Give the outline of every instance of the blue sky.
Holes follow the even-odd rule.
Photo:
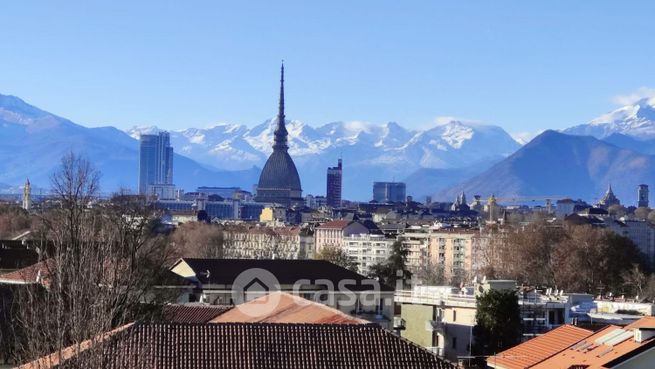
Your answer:
[[[655,1],[323,1],[20,1],[0,1],[1,52],[0,57],[0,93],[16,95],[35,105],[88,126],[114,125],[120,128],[153,124],[169,129],[204,127],[220,121],[255,125],[276,114],[279,61],[287,60],[287,117],[318,125],[337,120],[396,121],[408,127],[427,127],[439,116],[452,116],[497,124],[512,132],[566,127],[585,122],[616,107],[616,96],[630,94],[642,87],[655,87],[652,16],[655,12]]]

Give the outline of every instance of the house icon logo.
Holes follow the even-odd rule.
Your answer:
[[[281,291],[280,284],[275,276],[267,270],[259,268],[251,268],[239,274],[235,279],[232,285],[232,298],[240,312],[252,317],[256,317],[265,315],[275,310],[279,303],[280,299],[280,295],[271,292]],[[244,304],[245,302],[256,300],[254,303]]]

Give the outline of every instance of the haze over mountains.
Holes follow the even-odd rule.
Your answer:
[[[365,201],[370,199],[372,181],[406,180],[409,193],[417,197],[436,194],[438,200],[450,200],[462,189],[471,194],[506,196],[529,195],[565,195],[591,200],[601,195],[611,181],[618,196],[632,202],[637,183],[654,183],[655,125],[655,99],[651,98],[623,107],[584,124],[572,127],[559,133],[548,130],[523,147],[500,127],[456,120],[441,121],[424,130],[409,130],[394,122],[379,125],[362,122],[335,122],[316,127],[294,120],[288,123],[290,151],[298,168],[305,194],[325,195],[325,168],[336,164],[338,157],[344,158],[344,198]],[[84,153],[103,173],[103,191],[111,191],[121,187],[136,188],[138,156],[138,137],[141,133],[158,131],[157,127],[135,127],[126,133],[112,127],[87,128],[34,107],[13,96],[0,95],[0,182],[15,186],[23,183],[28,176],[36,186],[48,187],[50,175],[63,155],[71,150]],[[243,125],[221,124],[205,129],[192,128],[171,132],[171,142],[175,150],[174,181],[180,188],[191,190],[200,185],[235,185],[251,190],[271,149],[274,120],[269,120],[251,128]]]

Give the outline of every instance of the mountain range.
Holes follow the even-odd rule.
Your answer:
[[[440,120],[427,129],[409,130],[394,122],[379,125],[365,122],[335,122],[315,127],[296,120],[288,121],[290,153],[297,165],[305,194],[325,194],[325,169],[342,157],[344,164],[344,198],[364,201],[371,199],[372,181],[405,180],[409,193],[417,198],[432,194],[436,200],[452,200],[460,190],[487,196],[494,192],[497,196],[562,195],[591,199],[600,196],[610,181],[619,196],[633,197],[637,182],[652,182],[652,156],[655,152],[655,100],[651,97],[618,109],[584,124],[577,125],[560,132],[546,131],[523,147],[500,127],[453,119]],[[135,127],[124,132],[112,127],[88,128],[34,107],[16,97],[0,94],[0,182],[15,186],[23,183],[27,177],[38,186],[48,187],[49,178],[64,153],[74,151],[84,153],[103,174],[102,186],[107,192],[122,187],[136,188],[138,163],[138,136],[159,131],[157,127]],[[190,191],[201,185],[225,186],[232,185],[251,190],[271,150],[272,134],[276,122],[272,119],[250,128],[244,125],[220,124],[205,129],[193,128],[170,131],[172,145],[175,150],[174,181],[180,187]]]
[[[61,157],[70,152],[82,153],[101,173],[101,191],[111,192],[121,188],[136,188],[138,167],[138,142],[123,131],[111,127],[89,128],[80,125],[32,106],[13,96],[0,95],[0,182],[15,186],[23,184],[28,177],[35,187],[49,188],[50,176],[60,163]],[[196,183],[215,183],[219,185],[230,185],[233,181],[249,183],[258,179],[258,171],[253,169],[228,173],[204,166],[182,155],[174,155],[174,177],[182,187],[195,188]]]
[[[289,133],[289,151],[298,169],[305,194],[325,194],[326,167],[336,165],[337,159],[343,157],[345,198],[366,200],[372,197],[372,181],[403,180],[424,168],[458,171],[462,168],[488,166],[514,152],[520,145],[500,127],[453,120],[442,122],[429,129],[421,130],[408,130],[394,122],[378,125],[362,122],[333,122],[316,128],[296,120],[286,122]],[[271,144],[276,121],[271,119],[252,128],[241,125],[223,124],[205,129],[189,129],[170,132],[172,146],[181,153],[205,165],[232,170],[241,170],[255,166],[261,168],[272,150]],[[140,134],[158,132],[158,127],[135,127],[128,131],[132,137],[138,138]],[[415,186],[416,192],[428,193],[432,187],[427,184],[422,187]],[[435,182],[443,187],[446,182]]]

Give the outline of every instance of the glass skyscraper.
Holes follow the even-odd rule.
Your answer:
[[[145,195],[149,194],[148,185],[173,185],[173,149],[170,145],[170,136],[168,132],[162,132],[157,135],[141,135],[140,140],[139,180],[139,194]]]

